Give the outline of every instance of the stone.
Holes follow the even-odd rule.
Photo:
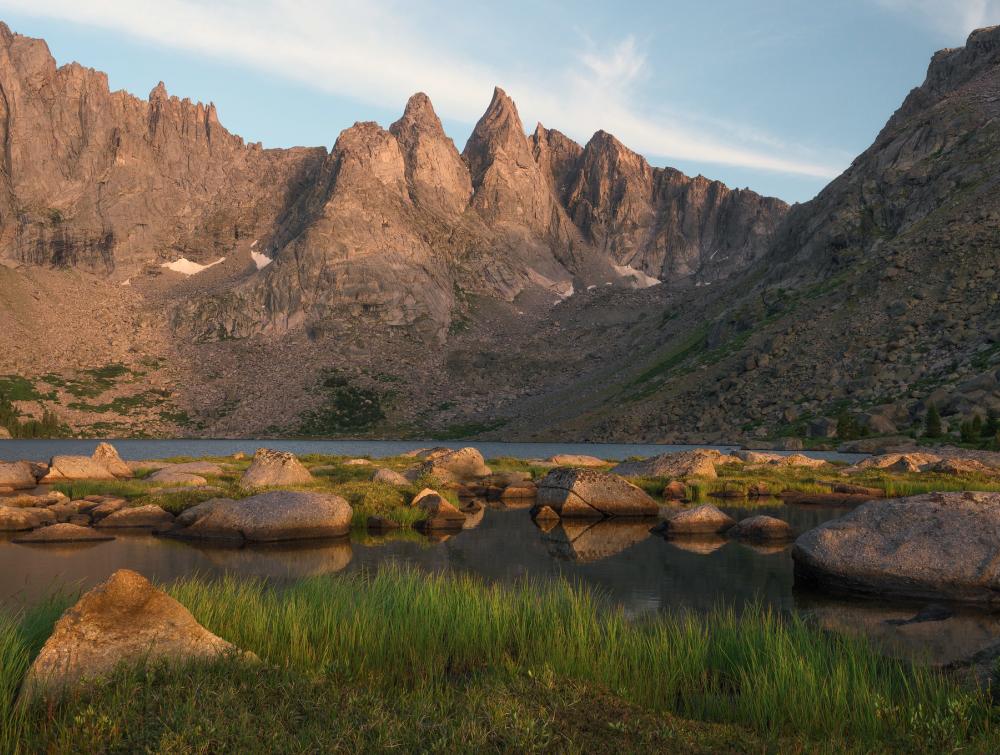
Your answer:
[[[783,520],[768,515],[756,515],[741,520],[726,533],[731,537],[742,540],[755,541],[783,541],[793,539],[794,535],[791,526]]]
[[[81,480],[112,480],[116,479],[115,475],[102,463],[86,456],[56,455],[50,460],[48,473],[39,481],[44,484],[66,481]]]
[[[149,482],[164,485],[186,485],[199,486],[207,484],[207,480],[203,477],[189,472],[179,471],[171,467],[167,467],[156,472],[147,478]]]
[[[586,469],[556,468],[538,482],[536,501],[538,506],[549,506],[563,518],[601,518],[609,516],[637,517],[658,515],[658,507],[655,501],[641,489],[615,474]]]
[[[627,477],[701,477],[707,479],[717,479],[716,464],[721,463],[722,453],[709,449],[699,449],[691,451],[667,453],[640,461],[624,462],[614,467],[610,472]]]
[[[929,471],[941,474],[961,475],[962,474],[972,474],[995,475],[998,471],[975,459],[947,458],[923,468],[923,471]]]
[[[423,489],[413,500],[411,505],[420,509],[424,512],[425,518],[414,525],[415,528],[423,530],[436,530],[463,529],[466,520],[466,516],[436,491],[429,489]]]
[[[379,468],[372,476],[371,481],[399,487],[407,487],[411,482],[402,474],[393,470],[385,468]]]
[[[711,504],[705,504],[686,510],[674,514],[659,526],[659,530],[670,536],[695,534],[699,535],[724,533],[736,524],[735,520]]]
[[[89,591],[57,621],[51,635],[32,664],[25,679],[24,696],[56,693],[108,674],[120,664],[164,659],[176,662],[215,658],[240,652],[234,646],[204,629],[184,606],[154,586],[143,576],[133,571],[122,569],[117,571],[104,583]]]
[[[573,454],[557,454],[546,460],[544,463],[555,466],[580,467],[599,467],[608,465],[607,461],[594,456]]]
[[[346,460],[344,463],[345,466],[371,466],[372,464],[371,460],[360,458]]]
[[[90,515],[93,519],[98,520],[102,519],[118,511],[126,506],[126,501],[123,499],[107,499],[90,506],[84,506],[80,507],[80,511]]]
[[[558,521],[560,518],[559,514],[550,506],[545,505],[536,508],[532,513],[533,518],[537,521]]]
[[[217,498],[199,504],[185,511],[175,519],[173,528],[161,533],[171,537],[242,542],[273,542],[291,540],[339,537],[349,533],[352,515],[351,506],[341,497],[330,493],[289,491],[270,491],[239,500]]]
[[[104,442],[100,442],[91,457],[93,461],[104,466],[114,477],[121,478],[128,478],[132,477],[132,471],[128,464],[121,459],[116,449],[111,444]]]
[[[37,508],[17,508],[0,505],[0,532],[11,532],[31,530],[39,527],[57,523],[56,517],[49,509]]]
[[[306,484],[312,482],[314,478],[292,453],[276,451],[263,448],[257,450],[249,467],[240,478],[239,485],[245,489],[277,486]]]
[[[997,556],[1000,539],[1000,493],[934,493],[910,497],[868,502],[842,517],[825,523],[799,537],[793,550],[796,581],[832,591],[912,600],[943,600],[977,604],[994,608],[1000,606],[1000,561]]]
[[[174,520],[174,516],[155,504],[149,504],[144,506],[129,508],[122,508],[101,519],[96,526],[102,528],[152,528],[165,526],[171,524]]]
[[[226,470],[216,463],[205,461],[196,460],[196,461],[165,465],[160,471],[171,471],[177,473],[183,473],[200,476],[220,476],[226,474]]]
[[[39,528],[28,533],[17,537],[12,541],[16,543],[61,543],[84,542],[94,542],[115,540],[114,536],[99,532],[91,528],[69,523],[58,523]]]
[[[892,453],[874,456],[864,459],[842,471],[849,474],[865,471],[869,469],[884,469],[900,472],[917,472],[942,460],[941,456],[937,454],[921,452],[909,452],[905,453]]]
[[[445,482],[467,482],[488,476],[491,472],[479,451],[471,446],[436,456],[427,461],[420,469],[420,475],[430,475]]]
[[[37,483],[30,464],[24,461],[19,461],[15,462],[0,462],[0,486],[7,487],[13,489],[31,489],[35,487]]]
[[[664,487],[663,497],[670,500],[682,500],[687,498],[687,487],[684,483],[677,480],[673,480]]]
[[[536,498],[538,492],[535,483],[528,481],[520,481],[508,485],[501,490],[499,497],[500,500],[528,500]]]

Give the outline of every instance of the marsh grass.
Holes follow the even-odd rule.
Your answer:
[[[565,749],[575,733],[571,725],[555,720],[551,699],[575,690],[587,713],[576,722],[585,738],[589,721],[601,720],[600,743],[632,727],[645,738],[676,716],[698,723],[727,724],[771,744],[791,738],[800,743],[794,749],[936,751],[958,749],[985,751],[996,734],[997,715],[984,694],[961,689],[939,673],[881,657],[861,640],[822,633],[798,618],[785,618],[757,606],[740,614],[721,608],[704,616],[684,614],[634,622],[603,605],[593,594],[565,583],[489,585],[468,576],[436,575],[390,567],[371,573],[308,579],[281,590],[257,581],[185,579],[168,589],[208,629],[261,657],[262,666],[248,667],[233,659],[190,668],[124,672],[78,696],[14,712],[12,694],[60,605],[57,601],[39,614],[0,622],[0,691],[6,743],[27,736],[26,749],[109,749],[113,742],[144,734],[135,720],[144,720],[163,737],[195,736],[200,748],[231,740],[249,725],[266,738],[270,731],[234,708],[233,723],[216,709],[238,703],[259,707],[262,720],[295,701],[283,724],[317,733],[325,727],[328,743],[353,735],[339,729],[359,711],[344,702],[344,695],[367,701],[369,721],[380,727],[366,736],[406,740],[401,722],[427,730],[428,701],[456,721],[431,721],[445,741],[455,745],[455,723],[489,719],[507,747]],[[507,711],[521,717],[515,726],[487,701],[502,700]],[[511,690],[527,690],[527,706],[515,703]],[[493,740],[488,732],[472,740],[486,745]],[[606,721],[607,710],[617,710],[621,720]],[[727,740],[702,740],[719,748]]]

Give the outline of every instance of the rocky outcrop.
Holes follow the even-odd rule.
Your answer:
[[[807,532],[795,541],[794,553],[796,581],[834,591],[906,599],[939,599],[995,606],[1000,605],[1000,563],[997,558],[997,548],[1000,541],[1000,493],[934,493],[915,497],[869,502],[848,514]]]
[[[482,455],[476,448],[467,447],[462,449],[435,456],[420,467],[419,474],[433,476],[445,482],[466,482],[485,477],[491,473]]]
[[[239,652],[234,646],[204,629],[184,606],[154,586],[144,576],[132,571],[123,569],[116,572],[104,583],[89,591],[57,621],[52,633],[29,669],[22,694],[26,697],[42,694],[57,694],[66,689],[105,675],[122,663],[139,663],[152,660],[186,661],[215,658]]]
[[[628,477],[701,477],[707,479],[717,479],[716,464],[725,463],[721,452],[709,449],[699,449],[691,451],[667,453],[639,461],[623,462],[612,469],[613,473]]]
[[[325,538],[343,536],[350,531],[352,508],[342,497],[332,494],[315,492],[273,491],[238,500],[213,499],[189,508],[177,517],[172,529],[164,531],[165,535],[185,539],[215,540],[253,543]]]
[[[411,503],[412,506],[422,511],[425,516],[413,526],[424,531],[451,530],[462,530],[466,523],[466,516],[436,491],[429,489],[424,489],[417,494]]]
[[[309,484],[314,479],[308,470],[298,460],[292,453],[276,451],[270,449],[262,448],[256,451],[251,464],[241,477],[239,483],[242,488],[247,489],[285,485]]]
[[[36,480],[30,464],[24,461],[6,463],[0,462],[0,487],[5,487],[13,489],[28,489],[36,487]]]
[[[562,518],[645,517],[658,515],[658,505],[643,490],[614,474],[583,469],[556,468],[537,483],[536,505],[539,509],[548,506]]]

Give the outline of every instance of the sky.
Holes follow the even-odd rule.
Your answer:
[[[111,86],[144,97],[162,79],[171,94],[216,104],[221,122],[231,131],[267,147],[333,145],[340,131],[363,119],[388,125],[398,118],[410,94],[426,91],[459,150],[489,102],[495,84],[515,99],[527,132],[539,121],[583,143],[599,128],[610,132],[655,165],[670,166],[792,201],[807,201],[866,148],[911,88],[921,83],[934,50],[962,45],[971,29],[1000,23],[1000,0],[724,0],[576,1],[376,0],[156,0],[0,0],[0,17],[17,33],[44,38],[58,63],[75,61],[108,73]]]

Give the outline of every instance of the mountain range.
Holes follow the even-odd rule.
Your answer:
[[[953,422],[1000,407],[996,378],[1000,333],[995,272],[1000,246],[997,162],[1000,157],[1000,28],[978,30],[963,48],[942,51],[870,148],[813,200],[797,206],[650,163],[601,130],[584,145],[540,124],[528,135],[513,101],[498,87],[461,153],[444,131],[429,99],[418,92],[388,129],[367,121],[341,131],[332,148],[264,149],[226,131],[214,107],[170,96],[161,82],[145,100],[109,88],[106,75],[74,63],[58,67],[43,41],[16,35],[0,24],[0,287],[0,385],[26,417],[54,408],[75,432],[94,435],[474,435],[522,439],[692,441],[827,437],[845,412],[876,434],[913,428],[932,402]]]

